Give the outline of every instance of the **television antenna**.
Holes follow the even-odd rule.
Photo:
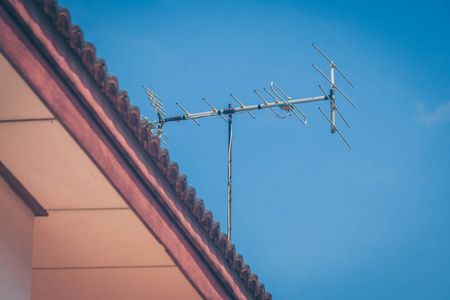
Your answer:
[[[176,101],[176,103],[185,114],[172,117],[168,117],[166,110],[165,110],[160,97],[143,85],[142,85],[157,115],[157,120],[149,121],[148,118],[141,115],[141,118],[149,122],[149,125],[153,133],[159,137],[161,142],[167,146],[167,144],[162,138],[170,139],[163,131],[164,124],[171,122],[178,122],[186,120],[191,120],[200,126],[200,124],[196,119],[215,116],[219,116],[228,124],[228,215],[227,232],[228,240],[231,240],[231,184],[232,150],[232,115],[246,112],[254,119],[256,118],[250,111],[259,110],[266,110],[270,109],[269,113],[278,118],[286,118],[292,114],[300,120],[305,126],[307,123],[307,117],[300,109],[298,105],[310,102],[324,101],[327,100],[330,104],[330,117],[319,107],[318,108],[323,115],[331,125],[331,133],[337,132],[350,149],[351,146],[336,125],[336,111],[349,128],[351,127],[336,105],[336,89],[352,106],[356,106],[350,99],[335,83],[335,70],[337,70],[346,81],[353,87],[354,86],[341,70],[314,44],[311,45],[329,62],[329,78],[317,67],[313,64],[313,68],[317,70],[330,84],[330,89],[328,94],[320,84],[319,87],[323,94],[322,96],[294,99],[286,94],[277,84],[271,82],[270,86],[271,92],[264,87],[264,90],[273,102],[267,101],[258,91],[254,90],[257,96],[261,99],[263,103],[246,106],[232,94],[229,95],[240,105],[235,107],[229,104],[228,108],[222,109],[216,109],[207,99],[202,98],[213,110],[196,113],[190,113]],[[284,115],[280,115],[274,108],[279,108]]]

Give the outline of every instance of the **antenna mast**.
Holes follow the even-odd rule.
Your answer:
[[[231,203],[232,183],[232,114],[228,115],[228,207],[227,232],[227,236],[229,241],[231,241]],[[229,108],[232,108],[232,104],[229,104]]]
[[[210,111],[195,113],[191,114],[178,103],[176,103],[185,114],[172,117],[168,117],[162,103],[162,99],[146,87],[142,85],[159,119],[149,122],[149,125],[152,130],[160,139],[163,144],[167,145],[162,139],[162,137],[169,139],[163,131],[164,124],[170,122],[188,120],[192,120],[198,125],[200,125],[197,119],[206,117],[219,116],[228,124],[228,221],[227,232],[228,240],[231,240],[231,182],[232,160],[232,115],[237,113],[246,112],[255,120],[255,116],[250,111],[265,109],[264,110],[270,109],[270,113],[278,118],[283,118],[293,114],[305,125],[307,124],[307,119],[305,114],[301,111],[297,105],[312,102],[327,100],[330,102],[330,117],[328,117],[320,107],[318,108],[331,125],[331,133],[337,132],[350,149],[351,146],[336,126],[336,110],[347,126],[351,127],[336,105],[335,90],[337,90],[352,106],[356,106],[342,91],[335,83],[334,70],[337,70],[348,83],[353,87],[354,86],[333,61],[328,58],[315,44],[311,44],[329,63],[329,78],[313,64],[312,66],[330,83],[330,91],[328,95],[321,85],[318,86],[324,95],[314,97],[293,99],[289,96],[273,82],[270,83],[271,92],[264,88],[264,90],[275,102],[267,102],[255,89],[254,91],[264,103],[246,106],[233,95],[229,95],[240,105],[233,108],[231,104],[225,109],[217,110],[207,99],[201,98],[213,109]],[[281,117],[274,108],[279,107],[286,115]],[[141,116],[145,120],[149,121],[146,117]]]

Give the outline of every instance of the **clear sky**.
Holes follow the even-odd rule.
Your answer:
[[[169,115],[183,114],[174,102],[180,102],[190,113],[210,110],[201,97],[206,98],[218,108],[224,108],[234,101],[228,94],[232,93],[246,105],[262,103],[252,90],[262,91],[274,80],[290,97],[299,98],[323,95],[317,85],[330,86],[312,67],[313,63],[327,73],[328,63],[310,44],[315,42],[356,85],[353,89],[337,74],[335,83],[357,104],[355,109],[341,96],[337,95],[337,105],[351,125],[349,130],[339,117],[337,125],[352,146],[351,151],[337,134],[331,134],[329,124],[316,107],[330,111],[325,101],[300,105],[309,120],[306,126],[294,117],[276,119],[265,111],[254,111],[256,121],[246,114],[234,116],[233,167],[233,241],[237,250],[275,299],[450,299],[450,100],[448,85],[450,78],[450,2],[446,1],[167,1],[64,1],[58,2],[70,10],[73,23],[81,26],[86,40],[95,44],[98,57],[105,59],[109,73],[118,76],[120,88],[128,92],[132,103],[151,119],[157,118],[140,85],[145,85],[162,97]],[[220,117],[199,120],[201,127],[190,121],[166,124],[165,131],[170,138],[168,148],[172,160],[177,162],[189,181],[226,233],[227,197],[227,125]]]

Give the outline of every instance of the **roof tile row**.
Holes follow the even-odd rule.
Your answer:
[[[107,74],[107,68],[104,60],[96,57],[95,45],[84,41],[84,36],[80,27],[71,23],[69,10],[57,5],[57,0],[35,0],[50,19],[64,38],[67,43],[80,59],[99,87],[140,142],[142,146],[148,153],[159,169],[169,181],[180,198],[186,205],[227,260],[231,268],[237,272],[257,299],[264,300],[272,299],[271,294],[265,291],[265,286],[258,281],[258,276],[252,273],[249,266],[243,262],[243,256],[236,253],[234,245],[228,241],[226,234],[220,231],[220,224],[214,220],[211,212],[205,209],[203,200],[196,198],[196,192],[194,188],[188,186],[186,176],[179,173],[178,163],[170,161],[168,151],[160,147],[160,139],[151,132],[148,121],[141,120],[139,108],[131,105],[127,92],[119,89],[117,77]]]

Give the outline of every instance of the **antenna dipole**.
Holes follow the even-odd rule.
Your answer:
[[[232,94],[229,95],[240,105],[234,108],[230,103],[226,109],[217,109],[206,99],[202,98],[213,110],[196,113],[190,113],[183,107],[178,102],[176,103],[185,114],[172,117],[168,117],[162,103],[162,99],[146,87],[143,86],[150,101],[156,112],[158,119],[148,123],[152,130],[160,139],[164,137],[168,138],[162,130],[165,123],[172,122],[177,122],[185,120],[192,120],[198,125],[197,119],[214,116],[221,116],[228,124],[228,211],[227,234],[228,240],[231,240],[231,182],[232,160],[232,115],[243,112],[247,112],[254,120],[255,116],[250,112],[257,110],[266,110],[277,118],[284,118],[292,114],[295,115],[304,125],[308,124],[306,116],[297,105],[312,102],[327,100],[330,102],[330,116],[329,118],[319,106],[320,111],[331,125],[331,133],[337,132],[350,149],[351,146],[336,126],[336,110],[348,127],[350,126],[335,104],[336,100],[335,89],[352,105],[356,106],[342,91],[335,83],[335,76],[334,70],[336,69],[353,88],[354,86],[333,61],[328,58],[315,44],[311,45],[329,62],[329,79],[316,65],[311,65],[330,83],[330,91],[328,95],[320,85],[319,86],[324,95],[313,97],[293,99],[284,92],[278,85],[273,82],[270,85],[272,93],[264,87],[264,90],[275,102],[269,102],[255,90],[254,91],[264,103],[260,104],[250,105],[245,105]],[[282,116],[274,110],[277,107],[287,114]],[[148,121],[146,117],[140,116],[144,119]],[[167,145],[163,140],[160,141]]]

